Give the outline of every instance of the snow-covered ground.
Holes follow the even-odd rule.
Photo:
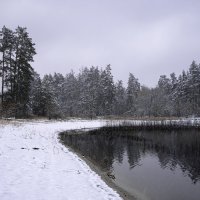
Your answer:
[[[89,168],[85,162],[61,144],[59,142],[57,138],[59,132],[71,129],[88,128],[99,127],[103,125],[103,121],[79,121],[57,122],[40,121],[30,122],[10,122],[7,124],[0,124],[0,200],[98,200],[107,199],[111,200],[116,199],[116,200],[121,199],[119,195],[115,191],[105,184],[103,180],[94,172]]]

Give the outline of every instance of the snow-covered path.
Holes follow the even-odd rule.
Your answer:
[[[0,200],[84,200],[121,199],[118,194],[104,183],[100,177],[87,166],[85,162],[81,160],[73,153],[59,143],[57,139],[57,134],[62,131],[71,129],[100,127],[104,123],[100,121],[69,121],[67,122],[22,122],[10,123],[6,125],[0,125]]]

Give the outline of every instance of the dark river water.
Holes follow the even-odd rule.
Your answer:
[[[123,131],[106,128],[79,134],[70,134],[70,133],[61,135],[61,139],[65,144],[86,157],[96,165],[103,171],[108,172],[113,175],[112,180],[115,184],[124,190],[140,199],[165,200],[200,200],[200,131],[189,131],[132,131],[127,130]]]

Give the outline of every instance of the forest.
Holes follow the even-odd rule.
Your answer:
[[[29,35],[26,28],[22,27],[18,27],[14,30],[9,29],[4,26],[0,31],[0,83],[1,87],[0,92],[0,117],[14,117],[18,118],[37,117],[59,118],[76,117],[89,117],[89,118],[114,116],[131,117],[177,117],[200,116],[200,65],[193,61],[187,70],[178,75],[172,72],[168,78],[166,75],[161,75],[155,88],[151,88],[147,86],[143,86],[133,74],[129,73],[128,82],[124,84],[121,80],[115,82],[112,73],[110,64],[104,68],[96,66],[82,68],[79,73],[70,72],[64,75],[59,73],[47,74],[42,77],[35,71],[31,65],[34,55],[36,54],[35,45]]]

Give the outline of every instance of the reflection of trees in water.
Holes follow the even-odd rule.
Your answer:
[[[138,151],[142,156],[142,152],[148,153],[149,152],[157,155],[162,168],[167,168],[173,171],[179,166],[184,174],[190,177],[194,184],[200,179],[200,133],[197,131],[178,131],[174,132],[148,131],[144,131],[142,132],[131,132],[139,139],[135,139],[135,146],[139,149]],[[128,152],[128,155],[133,154],[132,152]],[[129,147],[126,149],[128,150],[131,148]],[[132,163],[129,164],[132,165]]]
[[[178,165],[181,169],[184,174],[190,177],[194,184],[195,183],[200,179],[200,133],[197,131],[186,131],[166,132],[162,133],[158,131],[153,131],[155,132],[144,132],[144,137],[148,139],[153,138],[151,142],[149,142],[149,147],[147,148],[149,151],[156,152],[159,159],[160,164],[162,168],[170,168],[171,170],[175,170]]]
[[[108,136],[104,135],[92,134],[87,134],[83,133],[85,134],[70,134],[62,135],[61,138],[64,142],[67,145],[71,147],[76,151],[81,154],[87,157],[97,164],[104,170],[106,170],[106,171],[111,169],[113,163],[114,157],[113,148],[114,150],[115,144],[113,138],[113,137]],[[123,156],[119,156],[121,160]]]
[[[110,129],[104,129],[100,129],[95,131],[91,131],[87,134],[66,134],[62,136],[62,140],[68,145],[80,153],[90,158],[94,162],[99,165],[102,169],[107,170],[111,170],[114,161],[123,162],[124,152],[127,152],[128,160],[131,169],[139,164],[142,155],[146,153],[152,153],[157,155],[159,159],[160,165],[163,168],[167,168],[171,170],[175,170],[177,166],[180,166],[184,174],[190,177],[194,184],[200,179],[200,133],[197,131],[178,131],[174,132],[148,131],[113,131]]]
[[[126,148],[128,158],[129,166],[130,164],[130,169],[131,169],[138,165],[141,158],[141,156],[143,152],[142,151],[141,152],[142,148],[138,148],[137,142],[131,138],[133,137],[128,134],[126,134],[126,136],[122,138],[123,142],[122,143],[124,144],[124,148]]]

